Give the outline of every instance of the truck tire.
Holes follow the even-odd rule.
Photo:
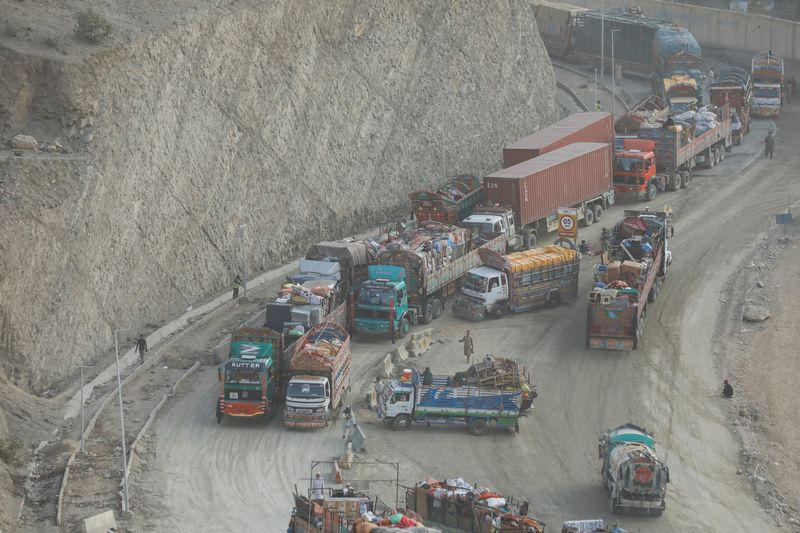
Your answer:
[[[410,429],[411,425],[411,419],[409,415],[404,414],[396,416],[392,422],[392,426],[393,430],[398,431],[405,431]]]
[[[443,311],[443,302],[441,298],[436,298],[431,301],[432,307],[432,316],[434,320],[438,319],[441,315]]]
[[[523,237],[524,245],[526,249],[530,249],[536,247],[538,243],[538,235],[535,229],[524,229],[523,232]]]
[[[595,222],[599,221],[602,217],[604,212],[603,207],[600,203],[598,203],[594,205],[592,209],[594,214],[594,220]]]
[[[688,171],[682,171],[678,174],[681,176],[681,181],[680,188],[684,189],[688,187],[691,180],[691,177]]]
[[[401,339],[405,338],[408,333],[410,329],[410,325],[409,321],[407,317],[402,317],[398,330],[397,335],[398,338]]]
[[[420,322],[424,324],[429,324],[433,319],[433,307],[431,302],[425,302],[423,313],[420,317]]]
[[[716,166],[717,161],[716,154],[716,150],[712,148],[708,148],[708,168],[710,169]]]
[[[468,429],[471,434],[478,436],[484,436],[489,432],[490,428],[485,419],[481,418],[474,418],[469,424]]]
[[[505,306],[501,304],[494,306],[488,315],[493,319],[499,319],[503,317],[506,313]]]
[[[592,225],[594,221],[594,213],[591,207],[584,209],[584,217],[581,222],[582,227],[587,227]]]
[[[646,308],[642,312],[642,314],[639,319],[637,325],[636,336],[634,340],[633,349],[634,350],[638,349],[639,345],[641,344],[644,333],[644,327],[646,316]]]
[[[553,243],[556,245],[567,249],[574,250],[576,249],[574,242],[570,239],[564,238],[560,238]]]
[[[609,512],[614,515],[617,515],[621,513],[621,509],[618,502],[618,499],[614,496],[612,490],[609,500]]]
[[[658,188],[656,184],[651,180],[646,189],[646,201],[653,201],[656,197],[658,192]]]
[[[660,508],[656,509],[651,509],[650,514],[655,517],[659,517],[663,515],[664,510],[663,508]]]
[[[549,308],[553,308],[558,307],[561,303],[562,299],[561,298],[560,292],[556,290],[557,291],[551,291],[547,296],[545,303],[545,307]]]
[[[723,161],[725,159],[726,155],[726,150],[724,144],[719,146],[719,161]]]

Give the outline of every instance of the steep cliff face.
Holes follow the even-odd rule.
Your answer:
[[[0,116],[9,135],[47,119],[84,149],[52,157],[0,159],[0,273],[0,361],[8,377],[40,390],[92,355],[92,345],[107,346],[114,327],[136,328],[177,315],[190,303],[217,292],[229,283],[240,263],[243,236],[239,226],[246,224],[250,272],[260,271],[298,255],[313,241],[350,234],[408,210],[407,194],[418,187],[442,182],[442,150],[446,174],[495,170],[503,142],[532,132],[556,118],[555,85],[551,66],[537,33],[531,9],[523,3],[375,2],[296,2],[288,0],[256,8],[236,9],[196,19],[66,65],[47,61],[58,82],[25,68],[29,60],[6,50],[2,61],[31,78],[26,83],[2,84]]]

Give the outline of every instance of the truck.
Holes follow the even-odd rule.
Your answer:
[[[316,325],[296,343],[290,360],[286,366],[285,376],[286,386],[283,420],[285,426],[291,428],[318,428],[327,426],[343,405],[345,396],[350,387],[350,368],[351,364],[350,337],[346,330],[338,324],[329,322]]]
[[[751,74],[753,90],[752,112],[755,116],[766,117],[778,117],[782,108],[785,87],[784,82],[784,64],[782,58],[769,52],[756,54],[751,60]]]
[[[409,195],[412,207],[413,216],[418,224],[428,221],[436,221],[446,224],[455,225],[472,213],[474,206],[480,203],[483,197],[483,191],[479,176],[461,175],[456,177],[436,191],[423,190],[414,192]]]
[[[649,95],[643,98],[628,111],[622,114],[615,122],[614,129],[617,134],[635,134],[643,128],[652,127],[660,127],[670,114],[669,108],[663,98],[655,95]],[[622,149],[620,145],[617,149]]]
[[[610,113],[600,112],[575,113],[524,138],[505,146],[503,150],[503,168],[507,168],[574,143],[582,142],[587,143],[612,143],[614,139],[614,131],[613,118]]]
[[[586,348],[625,351],[637,350],[643,337],[648,303],[655,302],[672,261],[668,243],[673,231],[668,224],[668,211],[651,211],[625,210],[623,220],[616,224],[610,234],[608,248],[608,263],[597,265],[595,273],[596,285],[590,292],[587,307]]]
[[[249,417],[262,416],[266,419],[270,419],[279,405],[280,384],[280,363],[282,339],[280,334],[269,328],[241,328],[231,335],[229,359],[218,368],[219,391],[216,406],[216,420],[219,425],[225,415],[236,417]]]
[[[509,232],[507,246],[511,249],[536,247],[539,236],[558,229],[557,213],[559,207],[572,207],[578,210],[578,218],[583,225],[587,226],[600,219],[605,209],[614,203],[614,189],[611,169],[612,145],[608,143],[591,143],[577,142],[485,176],[484,180],[485,198],[489,205],[476,207],[474,214],[463,221],[464,225],[484,224],[490,226],[506,224],[513,228],[513,232]],[[508,218],[506,210],[510,210],[514,218]]]
[[[654,128],[644,128],[632,134],[618,137],[618,141],[622,141],[622,150],[614,152],[614,187],[617,197],[621,199],[645,199],[652,202],[660,191],[675,190],[688,187],[693,178],[692,172],[695,167],[701,164],[707,168],[711,168],[725,158],[726,151],[732,146],[732,127],[730,106],[726,104],[720,108],[719,113],[713,127],[695,136],[694,128],[686,129],[678,126]]]
[[[587,11],[585,8],[549,0],[533,0],[533,6],[534,14],[538,30],[549,56],[553,58],[562,58],[567,59],[571,58],[573,49],[576,17],[578,12]]]
[[[672,113],[677,114],[692,110],[697,110],[700,106],[702,85],[694,78],[687,73],[674,71],[667,75],[655,74],[653,80],[653,93],[663,99],[667,104]]]
[[[468,372],[463,375],[431,375],[429,383],[425,383],[423,378],[416,369],[406,369],[401,377],[382,380],[375,385],[375,407],[377,418],[398,431],[409,430],[414,423],[427,425],[465,425],[471,434],[480,436],[488,434],[493,428],[509,428],[518,433],[524,392],[521,386],[481,386],[480,380],[469,380]]]
[[[456,291],[457,285],[470,268],[480,265],[479,249],[505,251],[507,238],[505,234],[480,234],[458,227],[429,223],[425,226],[402,233],[399,239],[388,242],[377,258],[378,265],[369,266],[369,279],[361,284],[356,295],[355,330],[360,333],[390,333],[394,331],[399,338],[403,338],[409,331],[411,324],[420,323],[426,324],[438,318],[443,312],[445,298]]]
[[[665,500],[667,485],[670,480],[668,467],[660,460],[655,450],[655,439],[646,429],[627,422],[623,425],[605,432],[599,440],[598,455],[602,462],[602,480],[609,493],[609,511],[613,514],[617,514],[626,509],[638,509],[654,516],[661,516],[665,509]]]
[[[505,255],[492,250],[482,250],[478,253],[484,265],[469,270],[457,298],[453,300],[452,309],[457,316],[472,320],[481,320],[487,317],[498,319],[510,312],[516,313],[530,310],[540,306],[557,306],[562,300],[575,298],[578,289],[579,261],[577,251],[557,246],[548,246]]]
[[[710,103],[719,107],[730,105],[734,113],[732,117],[732,140],[734,145],[740,145],[743,137],[750,131],[750,112],[752,101],[752,83],[750,74],[738,67],[730,67],[722,70],[710,86]]]

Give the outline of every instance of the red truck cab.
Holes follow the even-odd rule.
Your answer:
[[[630,196],[650,199],[656,195],[658,188],[657,180],[654,180],[657,171],[655,157],[655,142],[650,140],[634,139],[625,139],[622,150],[615,152],[613,163],[613,178],[615,194],[621,197]]]

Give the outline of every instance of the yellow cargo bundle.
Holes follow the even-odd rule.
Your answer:
[[[507,259],[511,267],[512,272],[516,273],[524,271],[551,267],[575,259],[577,252],[563,247],[552,245],[542,247],[508,254]]]

